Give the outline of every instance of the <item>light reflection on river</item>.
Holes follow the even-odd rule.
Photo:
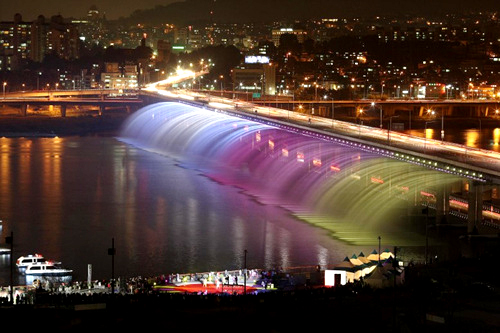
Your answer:
[[[190,169],[183,168],[167,157],[146,152],[127,145],[111,137],[69,137],[65,138],[0,138],[0,217],[2,221],[1,240],[14,232],[14,261],[21,255],[41,253],[50,259],[61,261],[65,267],[74,269],[73,280],[87,280],[87,264],[92,264],[93,279],[108,279],[111,275],[111,258],[107,253],[113,238],[117,253],[115,259],[115,276],[127,277],[243,268],[244,250],[248,250],[247,263],[248,268],[266,268],[339,263],[344,257],[361,251],[370,252],[373,248],[354,247],[332,239],[326,232],[294,219],[285,211],[277,207],[259,204],[233,187],[220,185]],[[8,285],[10,273],[8,256],[0,256],[0,286]],[[14,284],[24,284],[24,277],[14,269]]]
[[[500,128],[471,128],[461,130],[447,129],[445,132],[444,140],[448,142],[452,142],[472,148],[478,148],[500,152]],[[441,140],[441,133],[440,129],[427,128],[425,129],[413,129],[405,132],[408,134],[414,136],[425,137],[428,139]]]

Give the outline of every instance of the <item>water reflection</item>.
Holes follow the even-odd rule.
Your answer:
[[[493,131],[493,138],[491,142],[492,144],[492,150],[499,151],[500,132],[500,130],[499,128],[495,128]]]

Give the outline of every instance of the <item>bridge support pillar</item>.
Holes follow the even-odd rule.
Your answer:
[[[447,218],[449,211],[449,196],[450,190],[447,184],[438,185],[436,196],[436,216],[437,218],[436,223],[441,224],[447,224]],[[441,175],[436,176],[440,177]]]
[[[60,106],[60,109],[61,117],[66,117],[66,110],[67,106],[63,104],[63,105]]]
[[[20,110],[20,112],[21,116],[26,116],[27,114],[28,104],[22,104]]]
[[[425,108],[424,106],[420,106],[419,111],[419,117],[422,117],[425,113]]]
[[[467,230],[468,234],[474,234],[478,232],[478,226],[482,219],[482,211],[483,201],[482,197],[483,191],[483,186],[481,183],[473,181],[469,181],[468,202],[468,219]]]

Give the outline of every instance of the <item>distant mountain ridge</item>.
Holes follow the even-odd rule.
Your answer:
[[[406,14],[411,16],[420,15],[438,15],[455,13],[459,14],[471,11],[500,11],[500,0],[477,0],[468,2],[457,0],[423,0],[415,2],[411,1],[397,1],[396,3],[386,0],[314,0],[310,1],[300,0],[254,0],[242,2],[235,0],[187,0],[183,2],[176,2],[165,6],[159,5],[152,9],[135,11],[130,17],[121,19],[132,22],[171,23],[182,25],[189,24],[213,22],[228,23],[255,22],[265,22],[289,20],[301,20],[313,18],[342,17],[356,17],[402,15]]]

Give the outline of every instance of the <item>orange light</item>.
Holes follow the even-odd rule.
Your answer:
[[[435,197],[435,196],[434,194],[423,191],[419,192],[421,193],[421,195],[429,197]]]
[[[340,168],[334,165],[331,165],[330,168],[331,171],[338,172],[341,170]]]
[[[272,140],[268,140],[268,145],[271,150],[274,150],[274,146],[275,146],[274,142]]]

